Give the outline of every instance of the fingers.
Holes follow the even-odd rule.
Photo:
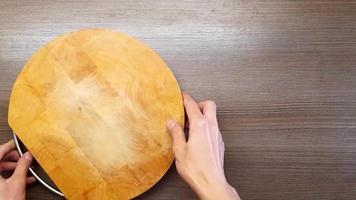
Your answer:
[[[219,153],[220,163],[223,171],[225,170],[223,170],[224,168],[224,157],[225,147],[223,139],[221,133],[219,133],[218,144],[219,142]]]
[[[15,162],[6,161],[2,161],[1,163],[0,161],[0,172],[5,171],[11,171],[15,169],[17,165],[17,163]]]
[[[210,122],[217,123],[216,114],[216,106],[215,102],[209,100],[198,103],[196,103],[194,99],[189,95],[187,93],[183,93],[184,100],[184,104],[189,121],[190,121],[193,119],[198,119],[204,116],[208,118]]]
[[[196,119],[202,118],[203,115],[202,114],[200,110],[198,105],[192,97],[186,93],[183,93],[184,104],[185,108],[189,121],[193,121],[191,120]]]
[[[30,166],[32,162],[32,155],[28,152],[26,152],[19,160],[17,163],[17,166],[13,175],[12,178],[16,178],[25,180],[27,175],[28,169]]]
[[[0,160],[2,160],[5,156],[8,153],[13,149],[15,148],[15,145],[13,140],[10,140],[10,141],[0,146]]]
[[[205,101],[198,103],[198,105],[200,109],[204,115],[206,117],[210,120],[209,121],[216,123],[217,122],[216,111],[216,105],[214,101],[208,100],[209,101]]]
[[[214,101],[208,100],[207,101],[199,102],[198,105],[204,115],[209,115],[216,116],[216,105]]]
[[[167,127],[172,137],[173,143],[173,150],[175,157],[179,156],[183,149],[186,143],[186,141],[183,129],[182,128],[179,124],[172,119],[169,119],[167,123]]]
[[[19,153],[15,150],[12,150],[11,152],[6,155],[5,154],[4,160],[8,160],[17,161],[20,157]]]

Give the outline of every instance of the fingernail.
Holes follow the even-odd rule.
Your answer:
[[[173,119],[169,119],[167,122],[167,128],[171,130],[175,125],[176,123]]]
[[[32,156],[29,152],[27,152],[23,155],[24,157],[24,158],[28,160],[32,160],[33,157]]]

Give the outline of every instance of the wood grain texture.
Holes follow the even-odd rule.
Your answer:
[[[11,94],[8,117],[9,125],[58,187],[68,199],[132,199],[150,188],[163,176],[173,162],[172,141],[165,124],[169,118],[176,119],[183,127],[184,113],[181,91],[174,76],[162,59],[152,50],[140,42],[124,34],[103,29],[85,29],[58,37],[38,50],[26,64],[16,80]]]
[[[258,0],[245,1],[241,0],[152,1],[115,1],[111,0],[95,1],[39,1],[1,0],[0,5],[0,132],[0,141],[4,142],[11,137],[11,131],[7,125],[7,107],[11,88],[17,74],[29,57],[44,43],[62,33],[88,27],[102,27],[125,32],[147,43],[160,54],[172,69],[182,88],[190,93],[198,100],[212,99],[217,103],[219,121],[226,147],[225,167],[227,178],[238,190],[242,199],[260,200],[353,199],[356,195],[356,77],[356,5],[354,1],[306,0],[289,1],[279,0],[266,1]],[[155,187],[137,199],[196,199],[193,193],[179,178],[173,167]],[[55,197],[38,184],[28,190],[29,199],[55,199]]]

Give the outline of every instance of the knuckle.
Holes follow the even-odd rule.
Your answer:
[[[207,124],[207,120],[204,118],[199,118],[201,119],[197,119],[196,122],[195,122],[198,127],[205,127]]]
[[[175,132],[179,132],[181,129],[179,125],[177,124],[176,124],[172,127],[172,131]]]
[[[216,103],[215,102],[211,100],[207,100],[206,103],[207,106],[211,107],[216,108]]]

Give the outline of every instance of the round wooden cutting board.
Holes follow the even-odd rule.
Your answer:
[[[10,100],[8,120],[11,127],[58,187],[68,199],[130,199],[144,192],[156,183],[169,168],[173,160],[171,139],[165,125],[170,116],[184,126],[184,112],[180,88],[173,74],[161,58],[150,48],[138,41],[124,34],[101,29],[90,29],[66,34],[57,38],[38,50],[23,68],[14,85]]]

